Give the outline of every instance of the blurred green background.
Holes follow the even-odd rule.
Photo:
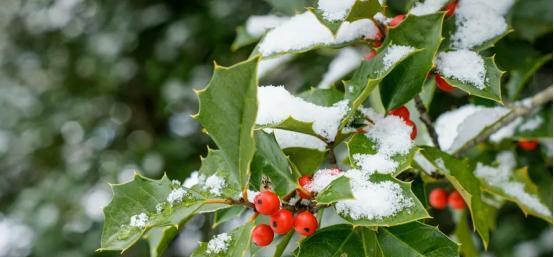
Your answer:
[[[248,58],[252,45],[232,52],[230,47],[235,37],[235,28],[243,24],[250,15],[268,13],[273,10],[289,16],[306,1],[284,0],[177,0],[157,1],[137,0],[101,1],[79,0],[1,0],[0,5],[0,257],[43,256],[71,257],[92,256],[120,256],[117,252],[95,252],[99,245],[103,217],[102,208],[110,201],[111,193],[108,183],[119,183],[129,180],[135,171],[157,179],[165,172],[172,178],[182,179],[199,166],[199,156],[205,153],[210,142],[190,115],[196,112],[197,100],[192,89],[202,88],[211,76],[213,60],[222,65],[229,65]],[[500,210],[497,233],[493,235],[490,256],[518,256],[516,247],[533,248],[538,256],[552,256],[552,227],[535,218],[525,219],[516,207],[509,205]],[[299,55],[285,68],[269,74],[264,83],[282,83],[298,91],[316,85],[336,51],[322,50]],[[525,21],[503,44],[522,43],[541,54],[552,53],[552,1],[536,1],[551,8],[539,18],[529,6],[519,8],[532,14],[517,16]],[[191,221],[164,256],[188,256],[198,241],[210,237],[208,215]],[[433,105],[433,116],[469,101],[464,97],[447,95],[440,93]],[[530,155],[527,162],[539,159],[539,166],[531,170],[531,174],[548,185],[552,181],[551,156],[545,164],[541,156]],[[532,94],[535,83],[539,88],[552,79],[552,66],[549,62],[531,81],[524,94]],[[123,256],[147,256],[147,246],[142,243],[126,252]],[[551,196],[551,185],[546,191]],[[531,26],[536,32],[527,31]]]

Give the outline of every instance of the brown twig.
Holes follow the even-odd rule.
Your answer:
[[[511,110],[509,114],[505,115],[502,119],[495,123],[491,126],[487,128],[475,138],[467,142],[461,147],[455,151],[454,155],[458,157],[473,147],[485,141],[493,134],[499,130],[503,127],[509,124],[519,117],[529,115],[533,110],[542,105],[549,102],[553,99],[553,90],[552,85],[545,89],[528,99],[519,102],[511,106]]]
[[[438,135],[433,125],[429,115],[423,102],[419,95],[416,95],[414,99],[416,107],[420,115],[419,116],[420,120],[424,123],[431,138],[434,145],[440,150],[440,145],[438,139]]]

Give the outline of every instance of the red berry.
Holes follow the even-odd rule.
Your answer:
[[[537,148],[538,144],[538,141],[534,140],[530,140],[520,139],[518,142],[518,146],[522,149],[526,151],[533,151]]]
[[[466,205],[465,204],[464,200],[460,194],[456,191],[453,191],[448,197],[448,205],[453,209],[461,210],[465,208]]]
[[[392,20],[391,20],[389,25],[391,26],[389,27],[395,27],[403,21],[405,17],[405,15],[401,15],[403,14],[395,16]]]
[[[382,45],[382,41],[380,40],[375,40],[377,41],[373,41],[372,44],[373,47],[378,48]]]
[[[259,224],[253,229],[252,234],[252,241],[257,245],[261,247],[267,246],[268,245],[273,241],[274,237],[274,233],[272,229],[268,225],[264,224]]]
[[[377,52],[375,50],[371,50],[368,54],[363,57],[363,60],[368,61],[370,60],[377,55]]]
[[[296,191],[299,196],[304,199],[311,199],[312,196],[304,186],[311,183],[312,181],[312,177],[308,176],[303,176],[298,179],[298,181],[299,185],[305,190],[297,189]]]
[[[404,106],[400,106],[402,107],[399,107],[390,111],[389,114],[390,115],[397,116],[401,118],[405,121],[411,120],[410,119],[410,113],[408,109]]]
[[[438,74],[435,74],[435,81],[439,89],[440,89],[445,92],[449,92],[455,89],[453,86],[452,86],[446,81]]]
[[[280,234],[285,234],[289,232],[292,228],[294,224],[294,220],[293,215],[290,211],[285,209],[281,209],[276,213],[272,215],[270,219],[270,223],[271,227],[275,233]]]
[[[380,32],[382,31],[378,31],[375,35],[375,38],[373,39],[380,41],[382,40],[383,36],[384,35]]]
[[[429,195],[429,203],[433,208],[438,209],[444,209],[447,205],[448,201],[448,197],[447,193],[444,189],[440,188],[435,188],[437,189],[432,190],[430,194]]]
[[[455,0],[453,1],[452,1],[445,6],[446,16],[450,17],[453,16],[457,7],[457,1]]]
[[[302,235],[307,236],[312,235],[316,231],[318,226],[318,222],[314,215],[310,212],[308,211],[304,211],[298,214],[297,214],[295,218],[294,219],[294,225],[296,232]]]
[[[275,193],[269,191],[265,191],[260,193],[254,198],[254,202],[256,211],[264,215],[271,215],[277,212],[280,208],[280,201],[278,197]]]
[[[405,122],[407,125],[412,127],[412,131],[411,132],[410,137],[413,141],[417,136],[417,128],[414,122],[410,120],[406,120]]]

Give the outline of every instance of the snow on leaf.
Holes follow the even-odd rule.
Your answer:
[[[478,163],[474,171],[476,176],[481,180],[483,187],[487,190],[499,195],[504,198],[517,204],[526,214],[530,214],[541,218],[552,223],[552,212],[546,205],[542,203],[538,195],[538,190],[536,185],[528,177],[526,169],[516,169],[515,157],[513,153],[509,151],[498,153],[496,160],[498,164],[496,167]]]
[[[202,242],[194,251],[191,255],[191,257],[222,257],[226,256],[235,257],[242,257],[248,252],[250,244],[251,232],[255,224],[253,222],[249,222],[238,227],[227,233],[223,233],[215,236],[207,243]]]

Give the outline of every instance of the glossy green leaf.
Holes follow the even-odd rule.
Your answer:
[[[372,219],[363,218],[359,219],[354,219],[347,214],[343,213],[339,213],[339,215],[350,223],[357,226],[394,226],[407,223],[421,219],[430,218],[430,217],[423,205],[411,190],[410,183],[401,181],[389,175],[377,174],[373,174],[367,179],[375,184],[386,182],[391,182],[399,185],[401,189],[401,194],[404,198],[405,201],[410,201],[412,205],[403,209],[390,216]]]
[[[185,223],[191,217],[195,214],[204,212],[208,212],[227,207],[227,205],[219,204],[205,204],[204,202],[206,193],[200,193],[193,189],[188,190],[186,195],[181,203],[171,206],[166,201],[168,195],[172,189],[171,181],[165,176],[159,180],[152,180],[141,176],[137,174],[132,181],[122,184],[112,186],[114,194],[113,198],[109,205],[104,209],[105,219],[101,242],[101,246],[100,251],[105,250],[120,250],[124,251],[138,241],[144,233],[148,232],[151,228],[173,226],[177,228]],[[148,222],[144,228],[134,227],[130,225],[131,216],[143,213],[148,216]],[[146,237],[154,237],[157,235],[150,235]],[[157,211],[161,207],[162,211]]]
[[[354,165],[355,163],[353,155],[358,154],[377,154],[376,144],[373,140],[362,134],[356,134],[349,139],[346,143],[349,151],[349,156],[351,164]],[[412,147],[409,153],[404,155],[400,154],[395,155],[390,158],[398,163],[398,167],[394,174],[398,174],[403,171],[411,167],[411,163],[415,154],[419,148],[415,147]]]
[[[384,256],[389,257],[403,256],[404,257],[455,257],[459,256],[458,251],[458,245],[452,241],[436,227],[431,226],[418,222],[413,222],[408,224],[387,228],[380,228],[377,235],[380,246]]]
[[[252,180],[260,181],[263,176],[269,177],[271,181],[273,190],[280,196],[284,196],[292,191],[296,188],[296,179],[298,175],[293,174],[286,156],[276,142],[274,134],[268,134],[262,131],[255,131],[256,145],[256,152],[251,166],[252,170]]]
[[[332,204],[340,200],[353,199],[354,197],[352,193],[351,186],[349,178],[345,176],[341,176],[333,181],[325,188],[318,193],[315,199],[318,204]]]
[[[240,257],[245,256],[249,249],[250,243],[251,232],[254,226],[254,222],[249,222],[237,228],[228,233],[231,238],[225,251],[218,253],[207,253],[208,247],[208,243],[201,243],[195,251],[191,255],[191,257]]]
[[[421,152],[424,157],[435,166],[438,172],[444,175],[450,181],[457,191],[461,194],[470,210],[474,229],[478,232],[486,248],[489,241],[489,233],[494,227],[494,209],[482,201],[480,183],[478,179],[473,173],[469,164],[465,161],[459,160],[435,148],[429,147],[424,147]]]
[[[289,244],[290,241],[296,232],[294,231],[296,230],[290,230],[286,235],[282,237],[280,241],[276,247],[273,257],[281,257],[284,252]]]
[[[340,101],[344,99],[344,93],[333,87],[327,89],[317,88],[312,87],[308,90],[301,93],[297,96],[307,101],[317,105],[329,107]]]
[[[385,64],[385,58],[389,49],[389,46],[383,48],[378,54],[368,61],[363,61],[359,68],[354,73],[351,80],[344,82],[345,92],[345,99],[349,100],[351,110],[347,116],[343,119],[342,126],[345,126],[353,116],[355,112],[369,96],[375,87],[389,74],[394,71],[395,68],[405,61],[409,60],[411,56],[418,54],[419,50],[415,49],[406,54],[406,55],[387,66]]]
[[[538,38],[551,32],[552,32],[552,20],[553,14],[552,12],[553,8],[551,0],[537,0],[533,1],[517,1],[512,8],[511,23],[515,31],[515,35],[523,39],[533,42]]]
[[[241,205],[236,205],[229,208],[224,209],[216,211],[214,214],[214,220],[211,228],[215,228],[221,224],[228,221],[238,217],[246,211],[245,207]]]
[[[386,38],[384,44],[386,46],[390,44],[404,45],[408,45],[421,50],[408,58],[394,69],[388,76],[384,78],[380,86],[380,91],[383,104],[388,111],[406,103],[420,92],[427,76],[433,65],[433,59],[440,45],[444,13],[437,13],[423,16],[418,16],[408,15],[405,20],[396,27],[389,29],[389,34]]]
[[[166,227],[159,227],[151,229],[145,236],[150,248],[150,257],[161,257],[163,253],[178,233],[178,229],[173,226],[168,226]]]
[[[216,65],[211,79],[206,88],[197,92],[200,104],[200,111],[195,117],[202,125],[224,154],[225,159],[232,169],[231,173],[242,187],[246,187],[250,174],[250,163],[255,153],[255,145],[253,131],[257,113],[257,65],[260,58],[256,57],[227,68]]]
[[[354,229],[351,225],[343,224],[338,224],[320,229],[311,236],[300,242],[299,247],[295,250],[294,255],[297,257],[325,257],[348,256],[372,256],[370,255],[359,255],[362,253],[366,253],[363,243],[361,233],[362,231],[369,230],[368,228],[359,227]]]
[[[293,165],[296,170],[302,175],[312,175],[322,164],[327,157],[327,152],[316,149],[311,149],[305,148],[296,147],[292,148],[287,148],[282,151],[288,156],[290,161]]]
[[[484,61],[486,73],[485,78],[485,88],[481,90],[475,86],[469,83],[465,83],[455,79],[451,78],[443,77],[449,84],[466,92],[469,94],[488,99],[493,100],[499,103],[502,103],[501,86],[501,78],[504,72],[500,71],[496,65],[493,57],[484,57]]]
[[[465,256],[479,256],[478,251],[473,239],[473,234],[470,228],[467,220],[468,216],[466,211],[462,211],[464,212],[459,216],[454,234],[455,234],[457,239],[461,245],[460,246],[461,253]]]
[[[249,34],[246,30],[244,26],[241,26],[237,28],[236,32],[236,36],[231,46],[231,51],[235,51],[243,47],[257,42],[260,38],[259,36],[254,36]]]
[[[323,141],[326,141],[326,139],[314,131],[312,122],[305,122],[297,120],[292,117],[288,117],[288,118],[281,122],[276,124],[271,124],[261,125],[257,126],[257,129],[270,128],[274,128],[292,131],[310,135],[314,136],[318,138]]]

